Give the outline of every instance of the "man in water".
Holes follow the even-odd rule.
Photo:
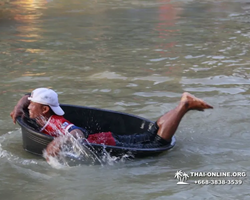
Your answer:
[[[61,138],[67,138],[67,133],[73,136],[77,139],[82,138],[86,138],[91,143],[119,146],[133,147],[146,148],[157,148],[171,143],[172,137],[175,133],[183,116],[190,110],[195,110],[202,111],[205,109],[210,109],[214,108],[202,100],[186,92],[184,92],[178,105],[173,109],[166,113],[157,120],[147,133],[122,136],[120,136],[110,132],[98,133],[89,135],[87,130],[81,127],[76,126],[63,117],[64,113],[58,102],[58,96],[56,92],[47,88],[37,88],[30,94],[28,94],[22,97],[14,108],[10,115],[15,124],[17,116],[24,116],[24,110],[28,109],[30,118],[35,120],[37,124],[41,127],[40,132],[55,137],[53,141],[49,143],[46,149],[48,155],[56,156],[59,151],[63,141]]]

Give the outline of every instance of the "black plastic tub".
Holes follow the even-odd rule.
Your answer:
[[[152,126],[153,122],[147,119],[137,116],[120,112],[94,108],[81,106],[70,105],[62,104],[61,106],[65,113],[64,117],[73,123],[77,126],[87,129],[90,133],[106,132],[110,131],[121,135],[139,133],[143,133],[148,130],[150,126]],[[34,154],[42,155],[42,152],[53,139],[53,137],[42,133],[38,131],[34,122],[34,121],[26,117],[23,118],[19,117],[17,119],[18,124],[21,126],[23,143],[23,148],[27,151]],[[121,156],[125,154],[133,155],[131,156],[136,157],[143,157],[156,155],[166,151],[174,147],[175,143],[175,139],[173,136],[171,144],[158,148],[139,148],[121,147],[105,145],[95,144],[90,144],[91,148],[95,150],[98,153],[102,153],[104,149],[112,156]]]

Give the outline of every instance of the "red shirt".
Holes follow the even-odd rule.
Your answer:
[[[42,133],[55,137],[57,137],[61,135],[65,135],[72,126],[74,126],[74,124],[65,119],[63,116],[52,115],[49,119],[45,125],[41,130]],[[97,133],[89,135],[87,139],[90,143],[100,144],[109,145],[115,146],[115,141],[113,137],[111,132],[100,132],[102,133]]]

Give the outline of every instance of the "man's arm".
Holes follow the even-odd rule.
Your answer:
[[[69,133],[77,139],[85,138],[85,136],[83,132],[79,129],[75,129],[73,130]]]
[[[24,116],[24,109],[27,108],[28,108],[30,101],[28,99],[29,95],[28,94],[24,96],[18,101],[18,102],[11,113],[10,114],[10,115],[12,119],[14,124],[16,123],[16,118],[19,116]]]

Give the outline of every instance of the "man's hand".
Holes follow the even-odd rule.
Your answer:
[[[13,110],[10,114],[10,115],[12,119],[14,124],[16,124],[16,118],[19,116],[23,117],[25,114],[23,109],[19,107],[15,106]]]
[[[47,145],[46,152],[44,155],[47,162],[49,162],[49,156],[54,157],[58,156],[58,155],[62,149],[63,145],[71,141],[70,145],[73,145],[72,140],[73,139],[79,139],[84,138],[84,135],[82,131],[78,129],[74,129],[74,130],[70,132],[70,135],[65,135],[57,137]]]
[[[28,108],[30,101],[28,99],[29,95],[26,95],[24,96],[19,100],[17,104],[14,108],[12,112],[11,111],[10,115],[12,119],[14,124],[16,123],[16,118],[20,116],[23,117],[25,113],[24,112],[24,108]]]
[[[56,138],[48,144],[47,149],[46,147],[47,156],[57,156],[61,149],[61,147],[65,141],[66,140],[62,137],[64,136],[60,137],[58,137]]]

